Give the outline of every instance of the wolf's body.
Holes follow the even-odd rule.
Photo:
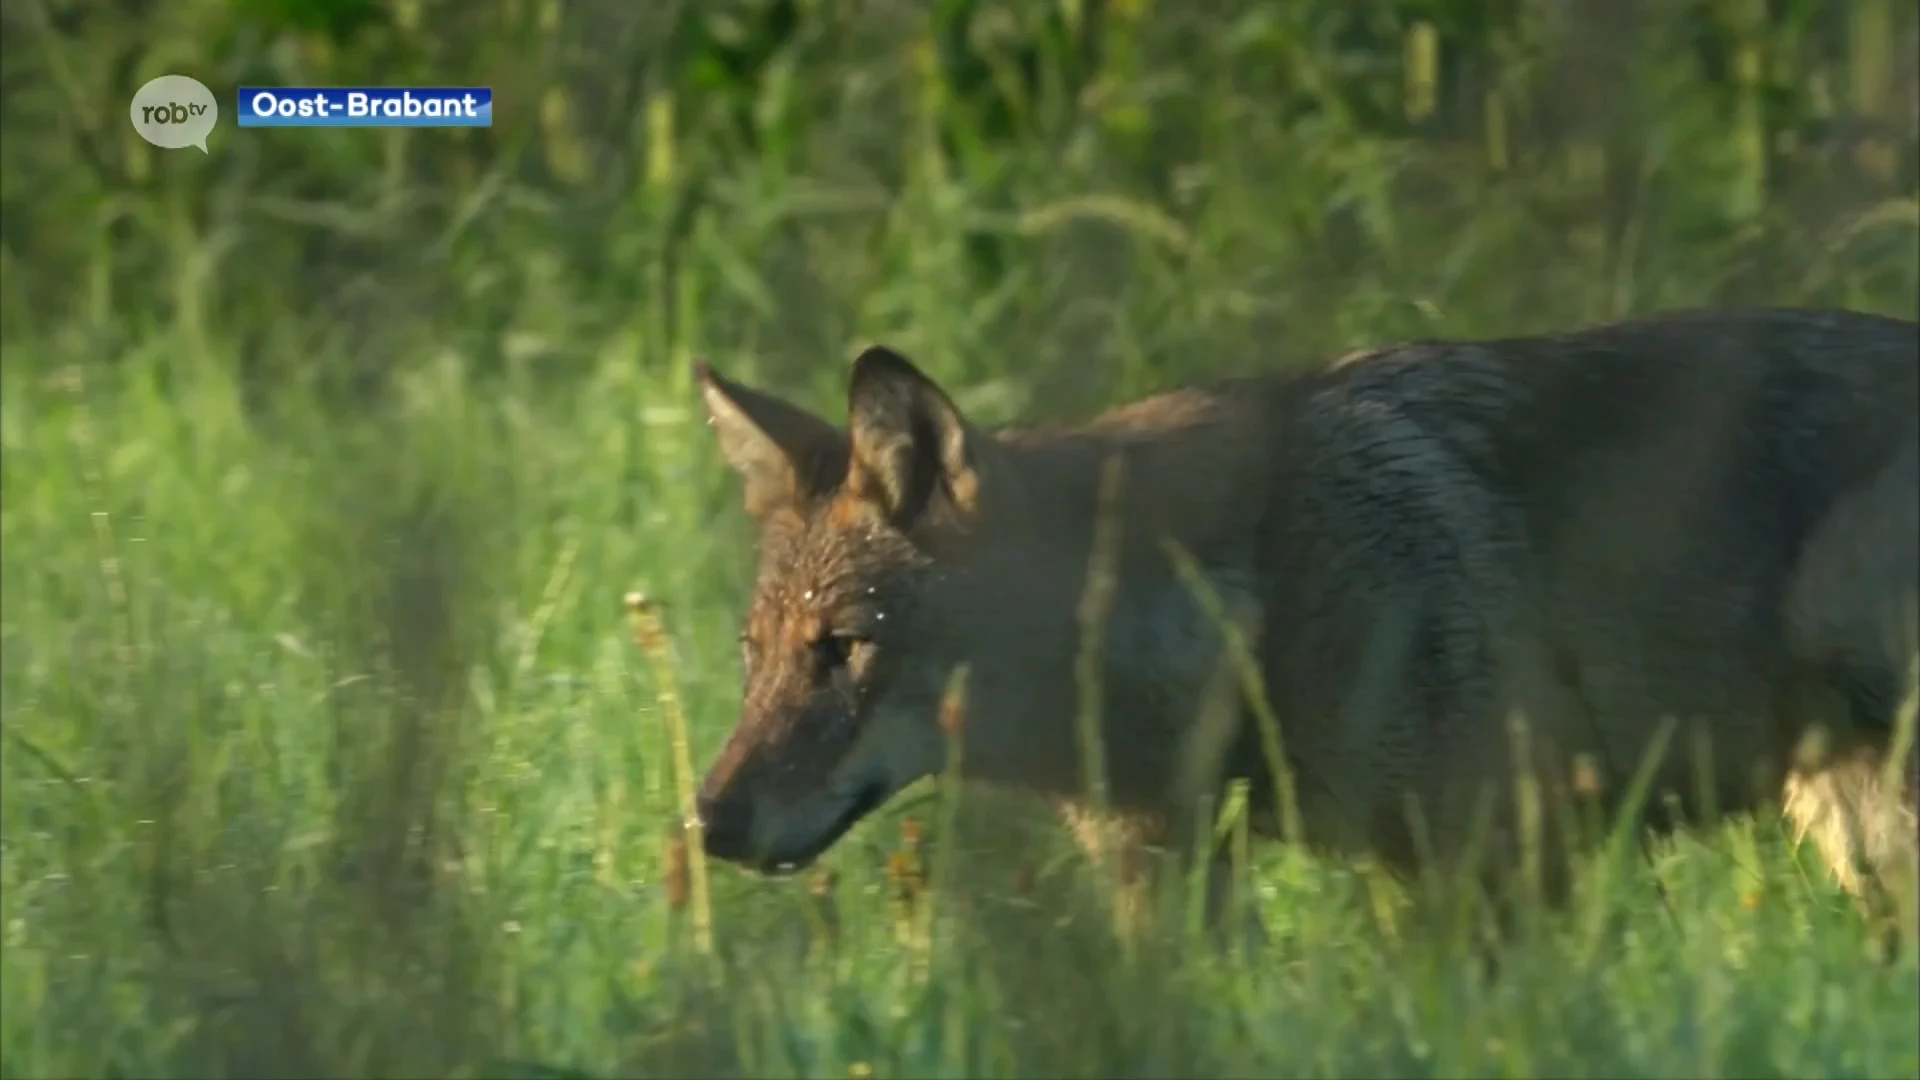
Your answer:
[[[1915,654],[1916,536],[1920,536],[1920,329],[1910,322],[1833,311],[1663,315],[1551,336],[1395,346],[1351,355],[1321,369],[1171,391],[1073,428],[984,431],[968,425],[941,391],[898,355],[872,348],[854,363],[848,431],[702,370],[708,413],[762,528],[761,572],[747,623],[747,686],[741,721],[701,790],[711,852],[768,869],[808,862],[878,803],[946,761],[936,699],[954,665],[970,670],[961,764],[968,776],[1036,791],[1082,810],[1074,667],[1103,464],[1123,464],[1112,609],[1106,624],[1102,728],[1109,806],[1134,840],[1151,845],[1191,835],[1192,797],[1244,778],[1258,831],[1281,831],[1280,791],[1239,684],[1223,680],[1221,635],[1168,560],[1168,541],[1189,552],[1224,609],[1244,626],[1283,741],[1305,841],[1328,850],[1366,853],[1407,874],[1436,861],[1497,879],[1519,862],[1515,777],[1530,776],[1549,830],[1578,789],[1614,800],[1666,732],[1648,823],[1668,827],[1675,801],[1693,821],[1787,800],[1852,887],[1854,860],[1914,852],[1920,838],[1893,831],[1873,843],[1829,843],[1863,814],[1857,796],[1897,801],[1893,791],[1822,772],[1882,763],[1893,741],[1895,698]],[[1200,723],[1206,698],[1231,687],[1220,726]],[[1547,844],[1546,887],[1563,888],[1564,867]],[[1827,753],[1818,762],[1796,755],[1816,730]]]

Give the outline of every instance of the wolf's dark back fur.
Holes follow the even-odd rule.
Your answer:
[[[1656,783],[1695,816],[1716,816],[1778,799],[1797,742],[1811,725],[1831,725],[1840,741],[1884,744],[1907,655],[1855,646],[1840,665],[1791,632],[1784,610],[1809,545],[1849,496],[1868,487],[1911,442],[1920,410],[1920,338],[1913,323],[1867,315],[1781,309],[1744,315],[1680,313],[1538,338],[1402,345],[1358,354],[1269,391],[1286,461],[1262,533],[1263,608],[1269,613],[1268,675],[1284,715],[1326,716],[1334,677],[1352,677],[1361,654],[1384,652],[1399,672],[1399,692],[1377,700],[1370,715],[1344,711],[1347,741],[1305,732],[1296,758],[1306,799],[1323,798],[1322,835],[1346,835],[1397,862],[1414,843],[1386,804],[1396,788],[1419,792],[1430,822],[1445,830],[1464,809],[1448,788],[1506,787],[1505,710],[1528,713],[1541,762],[1560,777],[1576,754],[1599,764],[1608,791],[1622,792],[1663,723],[1677,720],[1676,745]],[[1880,563],[1838,566],[1806,590],[1833,598],[1803,601],[1850,628],[1885,625],[1885,608],[1914,576],[1857,585],[1849,571],[1887,575],[1891,536],[1856,541]],[[1888,479],[1874,489],[1872,514],[1911,517],[1916,494]],[[1247,732],[1231,752],[1227,771],[1249,771],[1264,799],[1256,737]],[[1821,712],[1803,686],[1822,681],[1846,695],[1850,712]],[[1359,643],[1381,612],[1405,612],[1397,640]]]

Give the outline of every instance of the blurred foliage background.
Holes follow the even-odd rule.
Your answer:
[[[1822,303],[1915,316],[1920,289],[1920,4],[1887,0],[0,0],[0,917],[0,1076],[506,1075],[515,1060],[639,1075],[1916,1075],[1916,956],[1862,973],[1859,919],[1769,824],[1651,858],[1671,906],[1629,881],[1618,947],[1575,933],[1485,985],[1358,930],[1355,879],[1298,859],[1261,879],[1276,950],[1245,965],[1127,966],[1111,939],[1036,916],[986,950],[914,952],[903,844],[873,859],[885,819],[850,836],[817,896],[715,872],[713,918],[729,984],[690,945],[668,730],[682,694],[698,767],[737,707],[734,635],[751,568],[736,492],[695,419],[687,361],[696,355],[832,410],[855,346],[883,339],[924,363],[983,422],[1079,413],[1131,393],[1407,337],[1512,334],[1674,306]],[[491,130],[237,130],[231,115],[239,85],[490,85]],[[145,80],[173,72],[210,84],[224,109],[207,153],[156,150],[135,137],[126,104]],[[638,664],[616,597],[644,584],[668,612],[671,662]],[[798,969],[794,927],[841,950]]]
[[[1487,333],[1663,306],[1794,300],[1911,310],[1916,180],[1916,5],[1905,0],[1028,0],[760,0],[615,2],[379,0],[5,0],[3,319],[7,337],[60,335],[74,358],[102,364],[144,325],[181,321],[218,328],[253,381],[310,380],[349,403],[374,392],[402,357],[456,349],[478,374],[568,379],[590,368],[606,343],[642,331],[659,363],[694,349],[752,354],[779,380],[838,358],[859,335],[906,334],[925,315],[880,286],[939,267],[940,344],[974,377],[1010,373],[1083,406],[1138,372],[1149,380],[1434,329]],[[224,116],[215,154],[174,155],[138,141],[121,104],[149,77],[191,72],[232,108],[238,84],[479,84],[496,90],[496,126],[480,131],[238,131]]]

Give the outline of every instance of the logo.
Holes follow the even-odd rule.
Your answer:
[[[165,149],[176,149],[192,146],[208,153],[207,139],[218,119],[218,103],[209,88],[193,78],[180,75],[163,75],[148,82],[137,91],[130,106],[130,117],[134,128],[141,138],[153,146]]]

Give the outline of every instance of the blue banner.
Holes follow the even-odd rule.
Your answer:
[[[239,127],[492,127],[492,89],[481,87],[243,87],[239,88],[237,114]]]

